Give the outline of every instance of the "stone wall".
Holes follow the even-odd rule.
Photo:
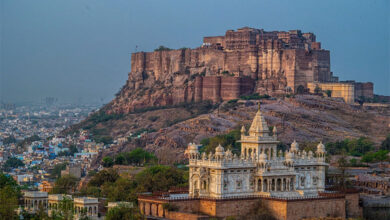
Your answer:
[[[284,216],[278,216],[278,219],[298,220],[304,218],[310,218],[317,217],[315,218],[324,217],[340,217],[345,218],[346,215],[345,210],[345,198],[331,198],[329,199],[309,200],[295,201],[291,201],[287,203],[286,214],[287,218],[284,218]],[[274,207],[280,205],[277,203],[269,202],[269,207]]]
[[[216,102],[223,100],[229,100],[249,91],[254,93],[267,94],[280,94],[290,88],[293,93],[302,85],[305,89],[308,82],[334,82],[336,79],[330,70],[330,52],[321,48],[320,42],[316,42],[316,36],[312,33],[306,33],[296,30],[286,32],[280,31],[273,31],[267,32],[263,30],[245,27],[237,30],[228,30],[224,36],[204,37],[202,46],[194,49],[167,50],[150,52],[141,52],[133,53],[131,57],[131,70],[126,84],[116,97],[109,105],[109,112],[128,112],[141,108],[176,104],[186,102],[201,101],[210,99]],[[370,97],[370,85],[362,84],[357,91],[361,94]],[[243,78],[239,80],[235,78],[222,78],[227,74]],[[204,76],[201,81],[195,80],[196,76]]]
[[[361,97],[372,98],[374,97],[373,90],[373,83],[371,82],[363,83],[359,82],[355,82],[354,84],[355,88],[355,99],[359,99]]]
[[[149,216],[165,217],[169,219],[180,219],[184,218],[193,219],[205,219],[206,216],[223,218],[231,216],[242,217],[253,213],[258,209],[261,204],[278,220],[296,220],[304,218],[347,217],[357,218],[362,216],[362,210],[359,206],[359,193],[355,193],[337,196],[317,198],[289,200],[269,198],[243,198],[218,200],[208,199],[189,199],[165,201],[162,199],[139,199],[139,205],[141,212]],[[172,212],[163,209],[163,203],[169,203],[179,210]]]

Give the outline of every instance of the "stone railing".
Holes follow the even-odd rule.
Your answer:
[[[218,201],[225,200],[235,200],[258,199],[266,199],[282,201],[300,201],[311,200],[328,199],[333,198],[331,199],[340,198],[345,198],[345,194],[339,193],[321,193],[321,194],[314,196],[298,196],[284,197],[280,196],[262,195],[256,195],[234,196],[229,196],[215,197],[203,196],[195,197],[191,197],[187,195],[171,197],[154,196],[148,195],[139,195],[138,198],[141,199],[151,199],[161,201],[176,201],[199,200],[214,200]]]

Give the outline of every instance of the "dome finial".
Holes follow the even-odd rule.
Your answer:
[[[260,100],[258,103],[258,110],[260,113]]]

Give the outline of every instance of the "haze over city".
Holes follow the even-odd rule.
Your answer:
[[[387,13],[390,9],[388,1],[260,1],[136,1],[82,1],[78,0],[58,1],[19,1],[3,0],[0,4],[1,45],[0,70],[0,99],[4,102],[16,102],[39,101],[48,96],[56,97],[61,102],[109,102],[117,91],[125,84],[130,67],[130,53],[138,51],[151,51],[161,45],[171,48],[189,47],[193,48],[201,45],[203,36],[224,35],[226,30],[247,26],[267,30],[285,30],[300,29],[305,32],[314,32],[324,48],[331,50],[331,70],[342,80],[353,79],[357,81],[370,81],[374,83],[375,94],[390,95],[389,42],[390,21]]]

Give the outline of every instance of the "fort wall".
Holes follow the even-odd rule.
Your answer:
[[[160,50],[149,52],[139,52],[131,54],[131,70],[126,84],[115,99],[110,103],[111,107],[110,112],[124,113],[140,108],[176,104],[195,101],[212,100],[216,102],[231,99],[248,92],[263,94],[282,94],[286,91],[296,92],[300,87],[307,88],[307,83],[318,82],[337,82],[338,80],[330,70],[330,52],[321,48],[321,43],[316,41],[316,36],[312,33],[303,33],[299,30],[283,31],[266,31],[259,29],[245,27],[237,30],[229,30],[222,36],[203,37],[203,46],[194,49]],[[355,83],[355,98],[360,96],[373,97],[372,83]],[[218,78],[229,75],[243,78],[239,80],[235,78]],[[203,76],[204,78],[198,80],[196,76]]]

